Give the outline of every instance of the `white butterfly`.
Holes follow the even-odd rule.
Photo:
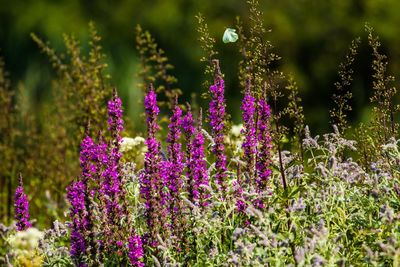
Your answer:
[[[222,39],[224,43],[235,42],[237,41],[239,37],[238,36],[235,29],[227,28],[224,33]]]

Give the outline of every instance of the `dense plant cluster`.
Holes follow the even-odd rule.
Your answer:
[[[171,83],[175,81],[163,71],[169,70],[166,59],[149,34],[138,27],[138,44],[143,60],[143,75],[150,71],[145,64],[157,63],[155,78],[147,77],[143,104],[147,128],[146,137],[125,138],[122,102],[115,89],[105,105],[106,89],[96,98],[102,67],[90,69],[90,61],[81,61],[75,43],[68,38],[72,60],[76,67],[68,71],[61,67],[63,86],[79,85],[83,106],[92,101],[96,103],[92,110],[84,110],[74,126],[80,139],[79,154],[79,172],[66,188],[66,198],[69,204],[68,219],[64,222],[54,221],[52,228],[40,232],[29,214],[28,192],[21,181],[14,194],[15,224],[9,227],[0,224],[2,263],[12,266],[285,266],[398,266],[400,262],[400,153],[397,118],[396,89],[390,85],[394,78],[386,74],[386,57],[379,50],[380,44],[371,27],[367,26],[368,42],[372,48],[374,76],[372,102],[375,116],[368,125],[358,125],[355,136],[351,136],[347,113],[350,109],[351,92],[345,90],[351,83],[352,67],[360,39],[352,42],[349,53],[340,67],[331,113],[333,132],[314,137],[306,124],[296,83],[271,64],[280,58],[272,52],[272,44],[262,42],[265,32],[256,0],[249,3],[253,25],[247,38],[239,23],[239,50],[244,54],[239,66],[239,81],[243,87],[242,124],[232,125],[226,110],[224,75],[213,46],[215,41],[209,34],[203,17],[199,15],[201,42],[205,52],[206,74],[212,74],[208,88],[209,103],[206,115],[179,104],[180,91],[160,85],[153,86],[152,81]],[[1,101],[9,104],[11,97],[0,71]],[[170,113],[166,136],[161,132],[162,108]],[[58,67],[63,66],[53,52],[37,40]],[[74,72],[89,67],[88,77]],[[165,94],[167,102],[157,100],[159,93]],[[5,132],[4,136],[13,139],[13,133]]]
[[[39,211],[44,215],[37,218],[40,223],[48,224],[53,220],[60,217],[66,206],[64,189],[78,173],[79,165],[76,159],[80,142],[83,138],[86,125],[90,122],[90,131],[92,135],[97,133],[104,126],[107,113],[106,104],[112,93],[112,89],[108,83],[109,78],[105,72],[106,65],[103,61],[104,56],[101,50],[100,39],[92,23],[90,29],[89,51],[86,55],[75,36],[65,35],[64,40],[66,48],[66,53],[57,53],[34,34],[32,38],[49,58],[57,75],[51,85],[53,106],[43,106],[39,115],[33,113],[35,107],[27,100],[28,89],[22,86],[12,88],[3,60],[0,60],[0,132],[1,169],[0,190],[0,196],[1,202],[6,204],[1,206],[0,221],[10,223],[13,216],[12,210],[13,202],[13,192],[18,185],[18,172],[22,173],[25,179],[25,185],[31,190],[29,195],[44,201],[37,201],[32,206],[34,214]],[[40,116],[46,117],[41,121]]]

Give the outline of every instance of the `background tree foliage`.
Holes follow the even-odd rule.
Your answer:
[[[234,27],[236,22],[235,16],[239,14],[245,24],[250,24],[245,1],[235,0],[210,1],[176,0],[141,1],[137,0],[100,1],[48,1],[44,0],[20,1],[12,1],[0,0],[0,46],[14,85],[22,80],[28,93],[29,100],[38,111],[50,97],[49,81],[52,73],[46,61],[30,38],[29,33],[34,32],[44,39],[49,41],[57,51],[62,50],[62,40],[60,36],[64,33],[77,35],[77,39],[85,40],[89,39],[88,22],[94,21],[103,39],[104,54],[108,55],[109,71],[115,84],[121,93],[129,115],[132,119],[140,108],[135,101],[141,96],[137,87],[139,76],[135,75],[140,67],[140,56],[135,50],[135,27],[139,22],[145,30],[149,30],[175,68],[172,73],[178,80],[177,87],[182,88],[184,96],[189,98],[192,92],[202,94],[203,67],[199,61],[201,50],[197,41],[196,16],[200,11],[206,19],[211,33],[217,40],[216,47],[223,60],[221,67],[228,78],[228,93],[232,111],[239,99],[240,89],[235,79],[238,70],[234,67],[239,59],[239,54],[232,44],[223,44],[221,40],[225,27]],[[343,1],[285,0],[281,1],[265,0],[260,2],[266,27],[272,29],[269,38],[283,60],[279,61],[283,70],[294,75],[305,103],[305,112],[308,124],[321,132],[329,127],[327,122],[330,99],[337,76],[337,68],[353,38],[364,33],[364,22],[369,22],[375,29],[381,38],[383,49],[391,60],[389,67],[390,73],[398,73],[400,69],[399,57],[400,53],[398,27],[400,18],[397,14],[400,4],[397,0],[355,0]],[[362,42],[360,55],[356,60],[354,88],[354,113],[358,110],[359,114],[352,114],[352,121],[362,118],[363,113],[357,108],[368,102],[370,91],[365,89],[370,86],[370,64],[363,64],[371,61],[370,53],[361,53],[369,50],[367,42]],[[138,130],[143,128],[142,121],[137,121]],[[239,114],[232,113],[233,118],[238,120]]]

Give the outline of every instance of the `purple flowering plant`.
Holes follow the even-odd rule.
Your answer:
[[[27,197],[24,190],[22,177],[20,174],[19,180],[19,184],[15,192],[14,209],[15,207],[15,217],[17,229],[18,231],[22,231],[27,229],[31,227],[29,210],[29,203]]]

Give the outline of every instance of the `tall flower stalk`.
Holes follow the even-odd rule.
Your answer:
[[[189,200],[194,201],[195,195],[194,189],[193,170],[192,162],[193,144],[193,138],[195,130],[193,116],[191,110],[191,108],[188,104],[188,109],[186,114],[182,119],[181,123],[183,131],[186,141],[185,162],[186,168],[186,176],[187,178],[186,183],[187,187],[186,189],[189,194]]]
[[[246,163],[246,169],[250,179],[252,180],[254,176],[255,170],[255,161],[257,149],[257,140],[255,119],[256,103],[255,98],[251,95],[250,86],[250,81],[248,80],[247,82],[245,94],[243,99],[241,108],[242,112],[243,125],[244,127],[241,132],[244,136],[244,142],[242,143],[242,147],[244,155],[244,160]]]
[[[210,90],[212,98],[209,105],[209,118],[212,132],[212,136],[215,143],[212,150],[216,158],[215,163],[216,172],[215,177],[217,183],[221,188],[223,194],[225,193],[227,185],[226,184],[226,173],[227,169],[226,164],[227,159],[225,153],[224,139],[225,139],[224,131],[225,121],[225,112],[224,81],[220,72],[218,60],[213,61],[215,67],[214,84],[210,86]]]
[[[94,181],[95,177],[93,177],[97,172],[98,167],[97,160],[97,146],[92,139],[92,138],[87,135],[83,140],[81,144],[80,158],[81,176],[80,180],[83,192],[84,204],[84,209],[80,215],[85,233],[85,236],[91,255],[95,255],[95,243],[93,230],[94,224],[92,217],[90,212],[92,208],[91,202],[93,202],[94,192],[92,192],[96,189],[92,188]]]
[[[239,174],[234,184],[236,200],[236,206],[239,211],[244,211],[247,207],[243,193],[242,182],[253,183],[255,175],[255,166],[257,150],[257,138],[255,118],[256,108],[256,102],[255,98],[251,94],[250,85],[250,78],[246,82],[246,88],[244,96],[241,107],[242,112],[243,126],[244,126],[241,132],[244,136],[244,140],[242,144],[244,162],[246,162],[246,171],[247,175],[245,181],[241,181]]]
[[[209,195],[206,191],[204,187],[209,186],[207,166],[205,159],[204,146],[204,137],[202,131],[202,114],[200,109],[200,114],[198,120],[198,125],[195,129],[194,124],[194,120],[192,114],[189,109],[187,114],[183,120],[183,127],[186,133],[188,145],[187,143],[187,157],[186,161],[188,182],[188,186],[189,200],[198,205],[203,206],[208,205],[206,201],[209,197]]]
[[[108,103],[108,128],[111,134],[112,142],[109,148],[110,150],[108,157],[107,166],[103,176],[104,177],[102,189],[106,200],[106,213],[111,223],[116,224],[115,220],[124,216],[122,208],[119,202],[120,199],[124,200],[123,187],[122,189],[120,170],[120,160],[122,156],[119,149],[121,138],[120,134],[123,129],[122,108],[122,101],[117,95],[115,89],[114,91],[113,98]]]
[[[270,107],[265,100],[262,99],[258,101],[258,111],[257,132],[258,146],[256,168],[257,172],[256,179],[256,186],[258,193],[265,193],[268,187],[268,182],[270,177],[272,173],[270,166],[271,162],[271,158],[272,140],[270,130],[270,120],[271,114]],[[265,201],[262,199],[258,199],[256,202],[256,206],[260,208],[265,208]]]
[[[71,223],[68,225],[71,230],[70,237],[70,253],[76,264],[76,265],[80,266],[84,263],[84,259],[88,246],[85,237],[85,229],[87,225],[86,216],[87,213],[85,205],[85,184],[81,181],[74,181],[67,189],[67,198],[71,205],[69,215],[71,219]]]
[[[144,171],[140,177],[141,183],[141,195],[145,201],[146,217],[148,229],[150,230],[149,243],[153,246],[157,246],[157,236],[161,229],[166,230],[167,226],[165,220],[167,213],[165,205],[164,205],[167,201],[165,198],[164,188],[165,184],[162,176],[162,172],[163,163],[160,151],[161,146],[159,142],[156,138],[156,134],[159,129],[157,122],[157,117],[160,111],[157,105],[156,93],[151,85],[145,97],[144,103],[147,122],[148,135],[146,140],[147,150],[145,154],[144,167]],[[168,231],[162,231],[166,235]]]
[[[70,214],[71,222],[69,226],[71,230],[71,247],[70,251],[71,255],[78,264],[82,265],[84,255],[90,256],[94,255],[95,245],[93,230],[93,221],[89,211],[91,210],[91,205],[90,203],[93,196],[91,191],[90,184],[94,179],[93,175],[97,172],[96,158],[97,156],[97,146],[93,141],[91,137],[86,136],[81,143],[80,160],[81,174],[80,178],[72,183],[67,189],[67,198],[71,205],[70,210]],[[88,251],[91,255],[86,255]]]
[[[168,127],[169,131],[167,138],[168,147],[167,148],[168,155],[168,159],[170,163],[170,174],[169,180],[168,187],[171,193],[172,201],[176,201],[177,194],[182,190],[182,181],[181,177],[183,170],[184,166],[183,161],[184,156],[181,150],[181,144],[179,143],[179,139],[181,135],[181,130],[180,130],[182,111],[177,104],[173,109],[173,114],[170,119],[170,123]]]
[[[22,231],[27,229],[32,226],[31,225],[29,221],[30,216],[29,211],[29,203],[26,195],[24,191],[22,177],[20,173],[19,178],[19,185],[16,189],[15,196],[15,200],[14,204],[15,210],[15,217],[17,229],[18,231]]]
[[[181,150],[181,145],[179,141],[181,134],[180,128],[182,123],[182,112],[181,108],[177,104],[177,100],[173,108],[173,113],[170,119],[170,123],[168,127],[169,131],[167,138],[167,142],[168,144],[167,148],[169,165],[168,168],[169,169],[168,176],[168,187],[170,196],[169,203],[169,212],[171,215],[172,230],[179,240],[181,239],[182,230],[184,222],[183,221],[182,210],[183,212],[183,204],[179,194],[183,191],[183,180],[181,177],[184,167],[183,161],[185,156]]]
[[[207,166],[205,158],[204,147],[204,138],[202,130],[202,116],[200,111],[197,129],[196,129],[192,143],[191,159],[189,167],[192,171],[191,170],[192,175],[191,180],[193,184],[192,189],[192,194],[194,202],[202,206],[207,206],[208,204],[207,199],[209,199],[210,195],[206,189],[209,185]]]

